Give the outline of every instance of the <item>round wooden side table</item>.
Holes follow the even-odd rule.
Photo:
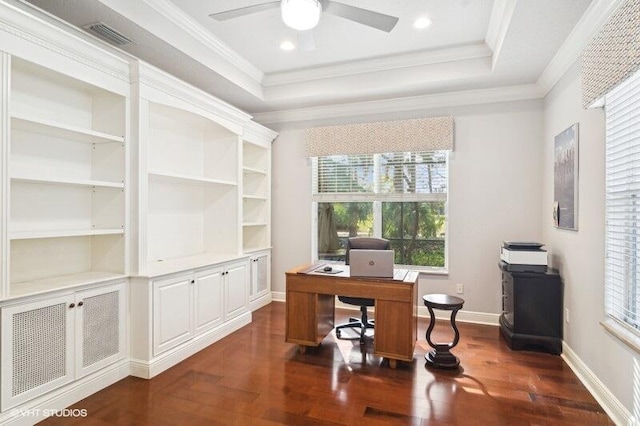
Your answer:
[[[457,368],[460,362],[459,359],[450,352],[458,343],[459,339],[459,332],[455,323],[455,319],[458,311],[463,307],[464,300],[457,297],[444,294],[428,294],[423,296],[423,302],[428,309],[430,314],[430,323],[426,333],[426,339],[429,345],[434,349],[425,355],[426,363],[437,368]],[[451,325],[454,331],[454,340],[450,343],[433,343],[431,339],[431,334],[435,326],[435,319],[434,309],[451,311],[451,318],[450,316]]]

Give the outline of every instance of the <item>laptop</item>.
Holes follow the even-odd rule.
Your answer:
[[[352,249],[349,251],[350,267],[350,277],[367,277],[390,278],[394,278],[394,250],[389,250]]]

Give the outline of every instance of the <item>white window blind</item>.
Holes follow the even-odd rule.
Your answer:
[[[640,332],[640,154],[640,73],[636,72],[633,76],[606,95],[606,235],[605,296],[605,309],[607,314]]]
[[[376,199],[407,201],[419,200],[428,201],[446,201],[447,183],[447,151],[425,151],[421,152],[400,152],[377,154],[353,155],[335,155],[314,158],[313,187],[313,201],[337,200],[364,201]]]

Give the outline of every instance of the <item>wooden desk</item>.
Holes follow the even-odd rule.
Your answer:
[[[308,265],[286,271],[286,342],[299,344],[300,351],[304,352],[307,346],[318,346],[334,327],[335,295],[370,298],[375,299],[375,325],[374,354],[388,359],[392,368],[396,367],[397,360],[412,361],[417,335],[417,301],[418,272],[410,271],[403,281],[374,278],[353,278],[349,276],[349,266],[333,265],[336,269],[344,270],[339,274],[333,275],[318,273],[300,273],[309,269]]]

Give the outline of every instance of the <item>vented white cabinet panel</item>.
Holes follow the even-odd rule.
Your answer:
[[[6,410],[69,382],[74,378],[74,355],[73,336],[75,313],[74,295],[68,295],[45,300],[2,308],[2,378],[2,412]]]
[[[125,357],[126,351],[125,341],[126,319],[125,315],[126,311],[124,292],[124,283],[76,293],[77,324],[76,331],[76,341],[78,346],[76,365],[76,379],[89,374]]]
[[[225,319],[229,319],[248,311],[248,293],[249,281],[247,263],[245,261],[229,264],[225,269],[224,281],[225,289]]]
[[[250,300],[253,300],[265,294],[270,290],[269,279],[269,274],[270,258],[269,253],[263,253],[252,256],[250,259],[251,276],[250,295]]]
[[[269,290],[269,255],[265,254],[257,258],[257,294],[262,294]]]
[[[154,281],[154,310],[153,321],[154,325],[153,350],[154,356],[190,339],[193,334],[193,293],[192,288],[196,281],[191,275],[187,276],[183,275],[169,279]]]
[[[223,273],[223,268],[215,268],[213,269],[204,271],[196,274],[194,290],[195,320],[196,333],[199,333],[219,325],[222,321]]]
[[[122,359],[126,356],[126,302],[123,282],[116,284],[70,293],[63,296],[1,308],[2,328],[2,368],[1,372],[2,392],[2,411],[20,404]]]

